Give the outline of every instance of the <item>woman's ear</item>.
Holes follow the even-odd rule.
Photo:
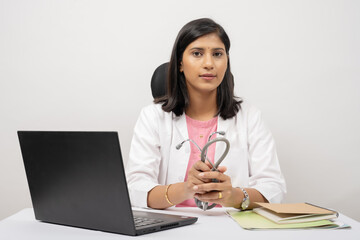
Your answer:
[[[181,72],[183,72],[183,65],[181,60],[179,70]]]

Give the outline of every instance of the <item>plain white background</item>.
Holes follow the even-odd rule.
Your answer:
[[[150,79],[155,68],[162,63],[168,61],[175,38],[181,27],[190,20],[202,17],[211,17],[225,28],[231,40],[230,58],[236,86],[236,94],[261,109],[265,119],[275,138],[282,170],[287,181],[288,191],[286,202],[310,202],[332,208],[360,221],[360,209],[357,204],[360,197],[359,177],[360,163],[360,81],[360,2],[339,0],[275,1],[246,1],[212,0],[202,1],[184,0],[180,1],[156,0],[149,1],[71,0],[52,1],[0,0],[0,220],[26,207],[32,207],[16,132],[18,130],[110,130],[119,132],[124,161],[127,161],[134,124],[142,107],[152,103]]]

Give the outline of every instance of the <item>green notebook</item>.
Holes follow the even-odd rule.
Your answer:
[[[228,210],[227,212],[242,228],[251,230],[260,229],[297,229],[320,228],[336,228],[340,226],[329,220],[321,220],[317,221],[300,223],[282,224],[278,224],[267,219],[256,213],[251,210],[246,211]]]

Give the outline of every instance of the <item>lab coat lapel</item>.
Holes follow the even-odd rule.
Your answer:
[[[178,117],[175,116],[175,119],[174,119],[177,133],[181,139],[179,142],[179,143],[183,141],[184,140],[188,139],[188,133],[186,119],[185,113]]]
[[[218,117],[218,122],[217,131],[221,131],[225,132],[225,136],[224,137],[228,138],[227,135],[228,135],[228,131],[230,123],[231,120],[232,122],[232,118],[227,120],[225,120],[219,116]],[[216,144],[215,153],[215,157],[214,161],[216,162],[221,156],[224,152],[226,148],[226,145],[222,142],[217,142]],[[217,137],[221,137],[221,135],[217,134]]]
[[[180,182],[184,181],[185,176],[188,163],[190,155],[190,147],[189,142],[184,143],[182,147],[178,151],[175,146],[179,144],[184,140],[188,139],[188,133],[186,119],[185,114],[183,114],[178,117],[174,116],[174,122],[173,143],[171,147],[170,154],[169,172],[174,173],[168,176],[168,183]]]

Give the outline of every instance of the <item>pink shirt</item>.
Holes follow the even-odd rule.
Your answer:
[[[189,139],[191,139],[198,144],[201,149],[204,147],[207,142],[209,137],[212,133],[217,131],[218,116],[206,121],[201,121],[192,119],[186,115],[186,120],[188,132]],[[189,142],[185,144],[190,144],[191,150],[190,157],[189,159],[185,177],[185,182],[188,176],[188,172],[191,168],[193,164],[197,161],[201,160],[201,151],[193,143]],[[215,151],[215,147],[216,143],[213,143],[208,149],[207,157],[214,163]],[[175,206],[178,207],[196,207],[194,199],[189,199]],[[211,139],[215,138],[217,134],[214,134]]]

